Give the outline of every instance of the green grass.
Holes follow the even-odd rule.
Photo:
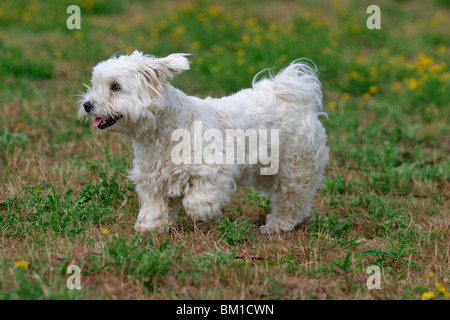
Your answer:
[[[449,130],[450,45],[448,1],[380,1],[382,30],[366,29],[366,5],[358,1],[245,1],[136,1],[125,4],[119,0],[61,1],[4,1],[0,3],[0,299],[137,299],[141,298],[184,299],[419,299],[434,291],[434,299],[447,299],[450,290],[449,245],[450,227]],[[77,95],[90,80],[92,66],[118,52],[129,53],[136,49],[162,57],[174,52],[191,53],[191,69],[173,79],[173,84],[189,94],[201,97],[226,95],[250,86],[255,73],[268,67],[278,71],[296,58],[307,57],[317,64],[324,94],[324,108],[329,118],[321,117],[328,133],[331,156],[322,188],[316,198],[310,218],[290,233],[266,236],[257,233],[271,209],[270,199],[249,188],[240,189],[224,210],[225,216],[219,223],[192,223],[182,208],[178,214],[177,229],[169,235],[138,234],[132,229],[140,206],[133,187],[126,177],[133,157],[130,143],[99,133],[77,119]],[[82,13],[81,30],[66,29],[66,7],[78,3]],[[68,290],[66,268],[72,262],[81,268],[82,290]],[[382,273],[381,290],[367,290],[368,266],[379,265]]]
[[[256,226],[248,224],[245,217],[240,217],[236,219],[233,223],[228,217],[224,217],[217,225],[217,229],[223,233],[223,240],[227,243],[231,245],[235,245],[241,243],[245,241],[252,241],[250,240],[254,235],[254,233],[249,231],[252,228]]]

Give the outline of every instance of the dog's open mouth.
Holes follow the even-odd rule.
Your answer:
[[[109,127],[115,124],[119,119],[123,117],[122,115],[113,115],[115,116],[110,116],[106,118],[96,117],[93,123],[94,128],[95,127],[97,127],[100,129],[104,129]]]

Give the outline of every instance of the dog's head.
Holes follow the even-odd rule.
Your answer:
[[[164,107],[164,94],[167,81],[175,75],[189,68],[189,62],[185,54],[179,53],[162,58],[157,58],[149,55],[145,55],[138,51],[134,51],[131,55],[124,55],[117,57],[113,57],[96,65],[92,71],[91,87],[87,86],[87,92],[82,94],[82,98],[79,102],[78,116],[93,119],[93,126],[103,130],[125,133],[129,132],[130,128],[137,127],[147,120],[154,118],[160,109]]]

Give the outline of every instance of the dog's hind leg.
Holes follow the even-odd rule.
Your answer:
[[[260,231],[264,234],[268,233],[293,230],[295,226],[303,221],[310,214],[313,198],[322,180],[323,171],[326,161],[323,159],[328,159],[328,152],[320,157],[321,161],[311,160],[314,158],[306,159],[304,155],[295,157],[289,163],[280,164],[280,169],[278,179],[278,187],[271,197],[272,213],[267,216],[266,221],[266,225],[261,226]]]

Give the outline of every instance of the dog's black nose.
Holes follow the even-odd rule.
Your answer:
[[[86,101],[88,102],[83,103],[83,106],[86,112],[89,113],[92,109],[94,107],[90,101]]]

